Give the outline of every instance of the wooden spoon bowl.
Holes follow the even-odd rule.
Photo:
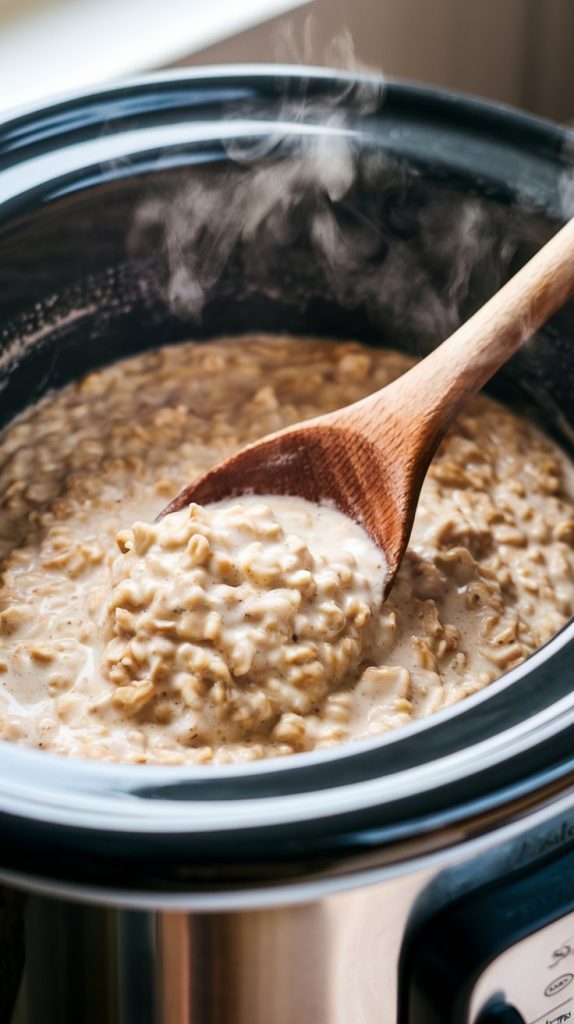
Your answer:
[[[397,380],[373,395],[335,412],[286,428],[240,450],[188,486],[161,512],[159,518],[192,503],[207,504],[248,493],[294,495],[316,503],[330,502],[361,525],[384,552],[387,565],[385,596],[391,587],[408,542],[421,487],[431,460],[446,431],[462,407],[530,335],[561,307],[574,290],[574,218],[468,321],[438,348]]]

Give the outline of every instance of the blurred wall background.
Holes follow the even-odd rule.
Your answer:
[[[514,105],[554,119],[574,123],[574,0],[317,0],[299,9],[187,57],[178,64],[288,60],[307,63],[341,65],[348,61],[346,47],[331,44],[346,29],[351,35],[356,59],[390,76],[402,77],[473,93]]]
[[[28,102],[45,102],[60,92],[101,86],[108,81],[160,67],[208,63],[285,62],[334,65],[353,68],[357,63],[386,74],[455,89],[504,102],[574,125],[574,0],[0,0],[0,112]]]

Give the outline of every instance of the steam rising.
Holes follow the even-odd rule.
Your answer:
[[[247,294],[284,294],[286,276],[303,306],[312,296],[333,297],[347,308],[361,310],[369,320],[395,333],[408,322],[411,347],[422,352],[446,336],[500,285],[511,271],[547,239],[548,231],[544,219],[481,197],[472,198],[445,185],[421,188],[417,172],[370,143],[376,113],[384,102],[385,82],[380,74],[359,78],[350,35],[345,32],[330,45],[333,62],[354,72],[334,81],[331,89],[318,89],[312,78],[287,83],[272,112],[267,107],[227,111],[227,120],[239,123],[236,137],[224,144],[227,160],[220,165],[193,169],[172,193],[152,196],[140,205],[130,237],[130,251],[139,256],[158,244],[166,256],[168,272],[164,296],[173,312],[183,319],[200,320],[205,306],[233,264],[241,266],[241,284]],[[300,44],[289,31],[277,43],[278,57],[311,62],[316,51],[312,21],[307,21]],[[564,176],[561,198],[563,209],[574,213],[574,172]],[[253,122],[252,131],[245,132],[245,121]]]
[[[237,137],[223,143],[230,165],[209,175],[198,172],[168,197],[151,197],[139,206],[129,241],[130,250],[137,255],[145,250],[148,238],[161,236],[169,264],[168,302],[179,316],[199,317],[206,297],[221,276],[230,257],[240,247],[249,252],[254,265],[264,263],[266,257],[281,250],[288,259],[289,247],[304,230],[320,261],[337,273],[348,257],[348,240],[341,231],[334,210],[349,196],[356,178],[360,148],[350,122],[373,114],[382,103],[385,85],[381,76],[358,79],[350,76],[334,81],[327,97],[325,89],[318,99],[305,79],[279,97],[275,110],[265,109],[264,120],[256,106],[227,111],[227,120],[239,123]],[[331,47],[349,68],[360,69],[354,58],[350,35],[345,32]],[[313,47],[313,21],[306,19],[301,52],[306,61]],[[285,31],[276,46],[293,54],[297,46],[293,36]],[[253,130],[245,135],[245,121],[253,122]],[[368,225],[365,233],[372,233],[374,225]]]

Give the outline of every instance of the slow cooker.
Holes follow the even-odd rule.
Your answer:
[[[571,622],[542,649],[485,690],[417,724],[382,737],[312,753],[242,765],[162,767],[96,763],[0,743],[0,1016],[2,1021],[117,1024],[556,1024],[574,1019],[574,628]],[[0,425],[43,394],[113,359],[167,342],[257,330],[360,339],[421,354],[433,347],[535,251],[565,218],[574,174],[572,135],[557,126],[508,109],[425,88],[318,69],[225,67],[155,75],[17,114],[0,127]],[[563,446],[573,448],[574,308],[570,305],[526,346],[491,383],[492,392],[538,418]]]

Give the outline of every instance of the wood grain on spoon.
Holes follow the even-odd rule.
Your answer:
[[[501,290],[432,353],[393,383],[364,399],[332,413],[289,427],[246,447],[189,485],[164,509],[158,518],[194,502],[206,504],[246,493],[296,495],[316,503],[329,500],[362,525],[384,552],[388,568],[385,595],[390,589],[408,543],[420,490],[431,460],[443,436],[466,401],[478,391],[532,333],[565,303],[574,290],[574,219],[567,223]]]

